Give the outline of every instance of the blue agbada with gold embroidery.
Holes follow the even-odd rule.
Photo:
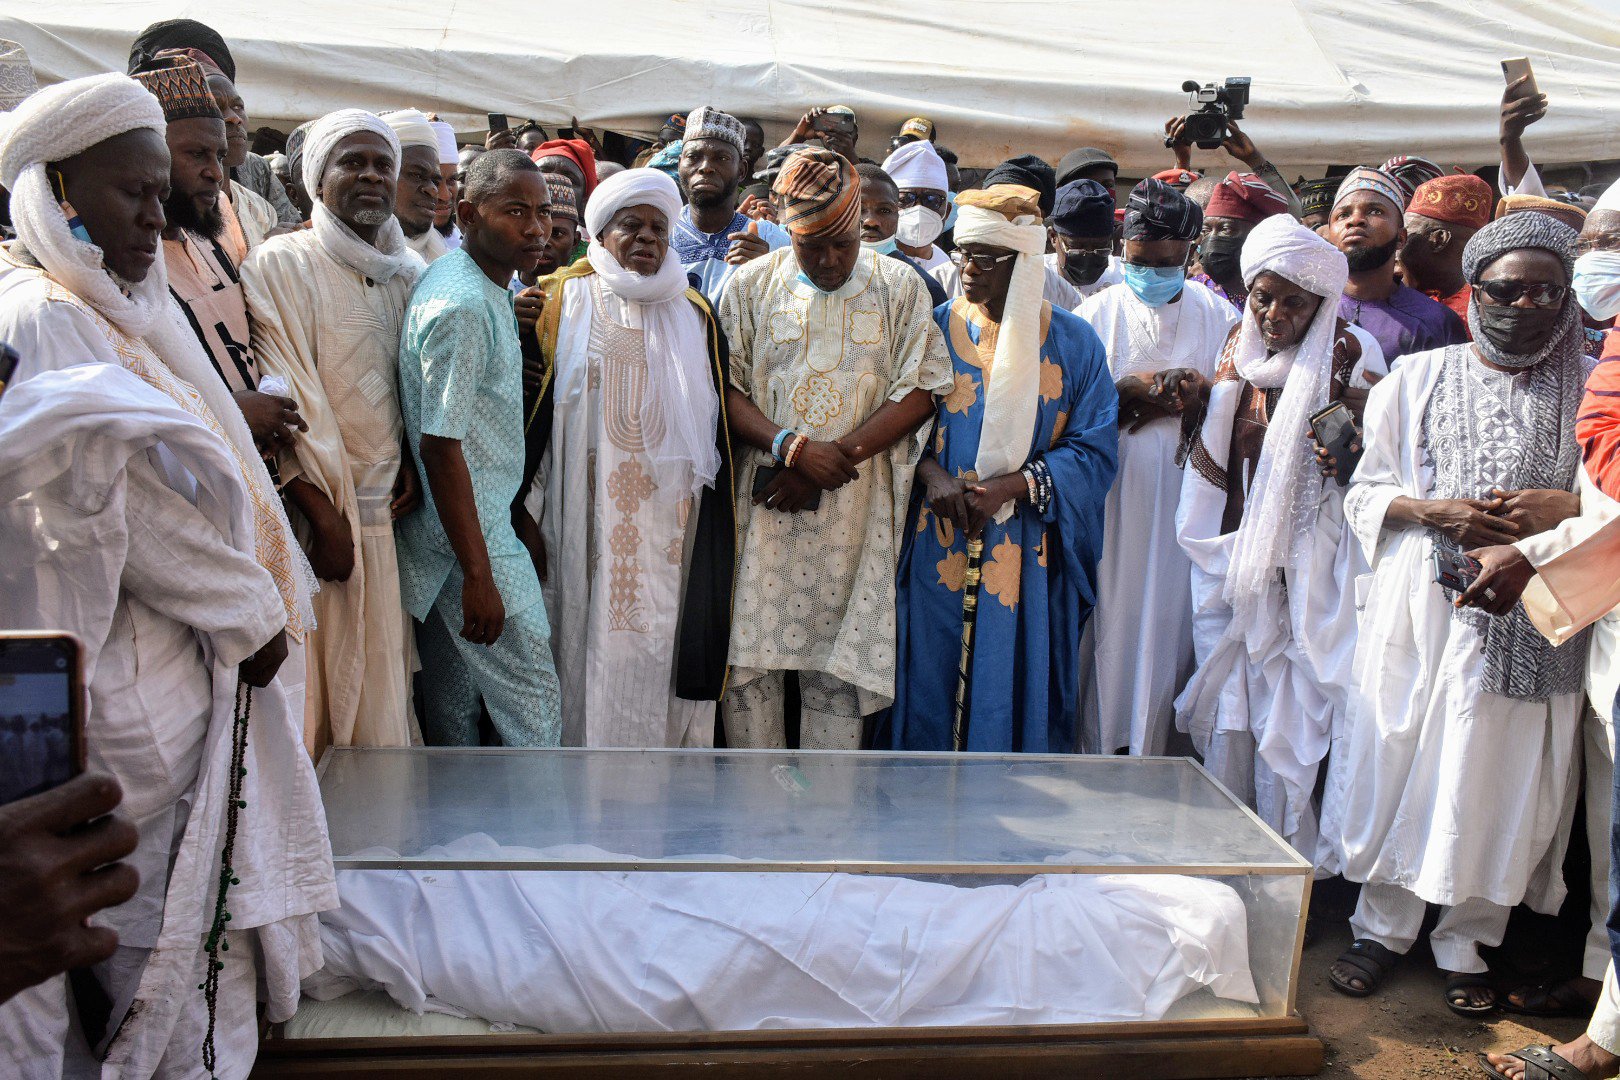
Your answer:
[[[1023,500],[1006,522],[986,524],[974,645],[967,750],[992,752],[1072,752],[1076,747],[1077,663],[1081,629],[1094,604],[1105,504],[1118,465],[1117,394],[1100,339],[1083,319],[1043,303],[1038,412],[1026,462],[1043,459],[1052,477],[1053,496],[1044,514]],[[950,750],[961,649],[967,542],[959,530],[927,508],[924,484],[915,484],[899,568],[898,677],[887,744],[900,750]],[[940,400],[928,453],[951,475],[973,479],[984,414],[985,387],[995,351],[996,327],[963,298],[935,310],[953,361],[954,387]]]

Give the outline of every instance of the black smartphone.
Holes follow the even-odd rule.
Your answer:
[[[503,113],[492,113],[487,114],[488,131],[492,133],[499,131],[505,131],[509,130],[509,123],[508,116]]]
[[[0,397],[3,397],[7,387],[13,379],[16,369],[20,362],[20,357],[13,349],[4,343],[0,343]]]
[[[83,679],[83,652],[78,638],[66,632],[0,632],[0,804],[9,803],[59,786],[83,771],[85,762],[84,722],[86,706]]]
[[[1351,453],[1351,446],[1359,439],[1360,433],[1348,408],[1341,403],[1335,402],[1320,410],[1308,419],[1315,441],[1335,458],[1336,466],[1336,480],[1342,486],[1347,485],[1361,457],[1361,450]]]
[[[1476,560],[1459,552],[1437,548],[1432,555],[1435,582],[1445,588],[1459,593],[1465,591],[1477,577],[1481,569],[1481,564]]]
[[[755,473],[752,490],[753,496],[759,496],[771,482],[782,470],[783,466],[773,465],[758,467]],[[818,510],[821,502],[821,491],[818,489],[805,509],[813,512]]]

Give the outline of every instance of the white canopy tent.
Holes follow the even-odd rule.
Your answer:
[[[43,82],[124,68],[129,44],[139,30],[157,20],[187,15],[210,24],[230,42],[253,123],[290,125],[341,106],[416,107],[441,113],[465,133],[483,130],[487,111],[534,118],[549,128],[570,121],[625,132],[652,132],[661,116],[707,103],[765,120],[773,143],[809,104],[846,104],[861,117],[863,152],[878,157],[904,117],[930,116],[965,164],[987,164],[1027,151],[1054,161],[1076,145],[1100,145],[1136,173],[1172,164],[1160,134],[1165,118],[1188,110],[1180,82],[1248,75],[1255,81],[1245,131],[1289,174],[1335,163],[1375,162],[1408,151],[1472,168],[1495,161],[1502,57],[1528,55],[1552,108],[1527,137],[1533,156],[1546,163],[1620,157],[1620,0],[1515,3],[1508,0],[1242,0],[1238,3],[1164,6],[1129,0],[623,0],[564,5],[498,0],[469,4],[335,0],[210,4],[156,0],[7,0],[0,4],[0,36],[22,42]],[[1221,152],[1195,151],[1195,163],[1222,164]]]

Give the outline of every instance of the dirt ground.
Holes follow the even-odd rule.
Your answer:
[[[1326,1043],[1327,1064],[1320,1076],[1340,1080],[1456,1080],[1485,1077],[1474,1056],[1481,1050],[1497,1052],[1569,1040],[1585,1029],[1584,1022],[1573,1020],[1532,1020],[1499,1012],[1483,1023],[1456,1016],[1444,1006],[1442,980],[1426,951],[1417,948],[1389,977],[1375,997],[1355,1000],[1333,991],[1325,975],[1333,959],[1350,943],[1347,924],[1326,925],[1313,919],[1315,939],[1303,954],[1297,1004],[1315,1034]]]

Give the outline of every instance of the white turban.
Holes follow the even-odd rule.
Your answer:
[[[888,156],[881,166],[901,189],[929,189],[945,191],[949,188],[947,167],[931,142],[919,140],[904,144]]]
[[[31,94],[16,109],[0,117],[5,126],[0,134],[0,185],[15,192],[19,176],[28,165],[60,161],[117,135],[143,128],[166,134],[166,123],[160,103],[142,84],[126,75],[111,73],[62,82]]]
[[[974,470],[981,479],[989,479],[1020,470],[1029,456],[1037,417],[1040,376],[1040,328],[1045,276],[1046,229],[1038,214],[1022,214],[1010,219],[1001,213],[971,204],[959,204],[955,233],[956,244],[983,244],[1018,252],[1004,305],[991,371],[985,386],[984,416]],[[1011,503],[995,516],[1000,523],[1012,515]]]
[[[392,214],[379,230],[374,242],[366,242],[326,207],[317,192],[329,158],[340,141],[350,135],[366,132],[378,134],[386,140],[393,154],[395,179],[399,171],[400,141],[390,124],[377,115],[358,109],[343,109],[324,115],[310,126],[303,145],[301,166],[304,188],[312,200],[311,226],[326,252],[341,263],[374,281],[386,281],[403,272],[411,282],[426,267],[420,257],[408,248],[398,221]]]
[[[1607,187],[1597,200],[1592,209],[1593,213],[1600,210],[1615,210],[1620,211],[1620,180]]]
[[[1262,389],[1284,388],[1270,418],[1244,514],[1232,550],[1224,591],[1234,613],[1230,636],[1262,636],[1275,629],[1266,625],[1264,595],[1275,586],[1279,567],[1298,568],[1311,550],[1322,480],[1309,436],[1309,417],[1329,402],[1339,302],[1349,274],[1345,256],[1331,243],[1287,214],[1280,214],[1260,222],[1245,239],[1241,259],[1243,281],[1250,287],[1262,273],[1276,274],[1322,299],[1301,341],[1293,347],[1268,356],[1253,309],[1246,306],[1231,357],[1242,378]]]
[[[648,387],[639,405],[643,433],[663,433],[647,448],[660,500],[669,502],[697,495],[703,487],[712,486],[721,462],[716,440],[720,404],[711,373],[707,333],[697,309],[685,295],[690,284],[677,252],[671,244],[658,273],[645,276],[623,267],[600,241],[614,215],[628,207],[648,205],[664,214],[671,234],[679,219],[682,204],[676,182],[660,170],[639,167],[619,173],[598,184],[585,208],[585,222],[592,238],[586,257],[605,286],[621,299],[642,304]]]
[[[455,133],[450,124],[443,121],[429,121],[430,125],[435,135],[439,154],[440,165],[459,165],[459,150]]]
[[[415,109],[406,109],[382,114],[380,118],[389,125],[398,140],[400,147],[423,146],[433,148],[437,155],[438,147],[438,139],[426,115]]]

